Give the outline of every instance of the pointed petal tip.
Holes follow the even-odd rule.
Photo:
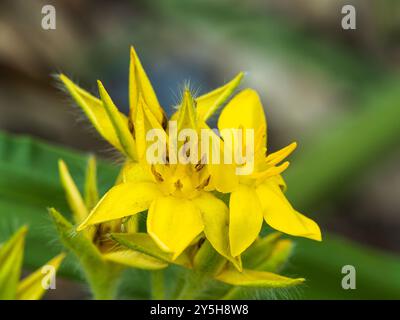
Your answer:
[[[23,237],[27,234],[28,230],[28,226],[26,225],[21,226],[18,230],[17,233],[20,236],[18,237]]]
[[[62,169],[67,169],[67,166],[64,160],[60,158],[59,160],[58,158],[58,165],[59,171],[64,170]]]
[[[130,48],[130,53],[131,57],[136,57],[137,55],[136,51],[133,45],[131,45]]]
[[[298,146],[298,143],[295,141],[291,143],[286,147],[290,150],[290,153],[289,154],[293,152]]]
[[[172,256],[171,260],[174,261],[178,258],[181,253],[179,253],[175,252]]]
[[[241,81],[244,77],[245,76],[247,75],[247,72],[240,71],[236,76],[236,78],[235,76],[236,80]]]
[[[237,256],[241,255],[241,253],[245,250],[243,250],[239,248],[233,247],[231,243],[231,254],[233,257],[237,257]]]
[[[149,224],[149,220],[147,220],[147,225],[148,231],[147,231],[148,233],[154,241],[160,248],[162,250],[169,253],[170,253],[174,252],[163,242],[161,240],[151,229],[151,227]]]
[[[66,257],[68,255],[64,252],[62,252],[56,256],[46,264],[51,264],[55,266],[57,268],[58,268]]]
[[[313,223],[313,230],[310,230],[310,232],[306,234],[302,235],[299,235],[305,238],[320,242],[322,242],[322,234],[321,230],[319,226],[315,221],[310,219]]]
[[[101,94],[101,91],[105,91],[105,89],[103,83],[99,80],[97,80],[96,83],[97,83],[100,94]]]
[[[58,259],[56,260],[61,260],[61,261],[68,255],[64,252],[61,252],[56,258]]]
[[[60,74],[56,74],[56,77],[61,80],[61,81],[65,83],[69,81],[72,81],[63,73],[58,73]]]
[[[191,93],[190,88],[186,85],[185,85],[183,93],[183,98],[182,103],[184,104],[188,102],[192,102],[193,98],[192,94]]]
[[[312,240],[319,241],[317,242],[322,242],[323,238],[322,240],[322,233],[320,231],[319,229],[319,232],[312,235],[306,237]]]

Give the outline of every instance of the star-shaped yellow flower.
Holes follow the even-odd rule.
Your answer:
[[[206,166],[200,164],[148,164],[143,156],[146,150],[146,132],[158,126],[151,111],[143,100],[137,111],[135,126],[137,153],[140,163],[133,162],[126,164],[122,174],[122,183],[112,188],[100,201],[90,214],[80,225],[77,230],[80,231],[91,225],[131,216],[148,209],[147,231],[161,248],[167,252],[171,252],[175,260],[190,244],[193,240],[203,232],[216,250],[240,268],[240,259],[234,259],[230,254],[227,232],[228,220],[228,209],[224,202],[205,190],[210,179]],[[192,126],[198,126],[193,121],[196,110],[190,91],[186,90],[177,117],[178,129],[182,126],[187,128],[192,121]]]
[[[219,130],[228,129],[254,129],[254,172],[248,175],[237,175],[238,185],[231,190],[229,205],[229,237],[232,256],[239,256],[256,239],[261,229],[263,219],[272,227],[277,230],[291,235],[305,237],[320,241],[321,237],[320,229],[316,223],[295,210],[284,196],[283,191],[286,186],[280,174],[288,167],[289,163],[285,162],[279,165],[296,147],[296,142],[276,152],[267,155],[267,123],[262,104],[258,95],[254,90],[248,89],[242,91],[233,98],[222,111],[218,121]]]

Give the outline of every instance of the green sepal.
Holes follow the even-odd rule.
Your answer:
[[[176,260],[172,260],[172,254],[161,250],[151,237],[146,233],[133,233],[129,234],[121,233],[113,233],[109,236],[115,241],[126,248],[144,253],[154,258],[158,259],[167,263],[172,263],[187,267],[190,267],[190,260],[184,251]]]
[[[27,231],[27,227],[23,226],[6,242],[0,246],[0,300],[10,300],[15,299],[17,291],[18,283],[20,278],[23,259],[25,236]]]
[[[267,261],[272,253],[277,243],[282,235],[280,232],[274,232],[262,238],[258,238],[247,250],[242,253],[242,259],[243,267],[247,269],[258,269],[258,267]]]
[[[77,233],[73,225],[62,216],[58,211],[53,208],[49,208],[49,213],[55,225],[62,243],[68,249],[76,256],[80,263],[95,299],[111,299],[115,297],[120,276],[123,269],[121,265],[106,261],[102,256],[100,252],[90,239],[82,233]]]

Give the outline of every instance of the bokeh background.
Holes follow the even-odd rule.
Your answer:
[[[104,159],[115,161],[115,154],[93,131],[52,76],[62,71],[96,94],[95,79],[101,79],[121,111],[128,111],[128,80],[129,46],[134,44],[163,106],[168,108],[176,103],[184,83],[189,80],[192,87],[202,93],[216,87],[233,77],[239,71],[246,71],[246,77],[241,87],[254,87],[261,95],[269,123],[269,149],[273,151],[295,140],[299,144],[285,177],[289,185],[288,196],[299,210],[314,218],[322,226],[325,242],[319,243],[299,239],[296,252],[287,269],[286,274],[304,276],[310,281],[291,298],[400,298],[400,2],[393,0],[300,0],[267,0],[115,1],[43,1],[3,0],[0,4],[0,223],[6,226],[28,222],[31,228],[25,262],[27,270],[45,262],[57,245],[44,209],[54,203],[63,208],[62,192],[57,184],[56,160],[66,147],[85,153],[94,152]],[[57,290],[48,294],[46,298],[85,298],[88,290],[78,282],[70,265]],[[341,25],[341,7],[346,4],[353,4],[357,11],[357,30],[342,30]],[[357,271],[357,290],[343,290],[341,286],[341,267],[347,264],[354,265]],[[42,30],[41,25],[41,7],[50,3],[56,7],[56,30]],[[81,155],[68,151],[71,161],[76,163],[78,175]],[[55,161],[44,160],[36,152],[51,152]],[[145,287],[134,297],[146,297]],[[106,175],[115,173],[108,166]]]

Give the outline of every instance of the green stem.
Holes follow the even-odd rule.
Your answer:
[[[224,266],[226,264],[227,260],[217,253],[212,246],[209,241],[206,240],[202,245],[196,254],[194,258],[193,265],[193,272],[191,272],[185,280],[185,281],[177,296],[177,299],[195,299],[199,294],[202,289],[204,289],[204,284],[211,278],[215,275],[219,273]]]
[[[102,266],[98,266],[97,270],[101,270],[99,272],[91,268],[84,268],[87,278],[94,300],[110,300],[115,299],[122,269],[120,266],[109,263],[104,263]]]
[[[151,271],[151,278],[152,298],[154,300],[161,300],[165,299],[165,294],[164,275],[164,271],[162,270]]]
[[[186,277],[183,285],[178,294],[176,298],[178,300],[188,300],[195,299],[201,289],[204,280],[205,280],[203,276],[196,273],[192,273]]]

